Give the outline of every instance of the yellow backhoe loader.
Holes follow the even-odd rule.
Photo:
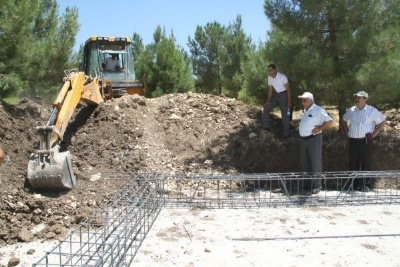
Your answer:
[[[37,127],[39,138],[39,149],[31,155],[28,166],[27,181],[32,188],[43,189],[72,189],[76,183],[76,178],[72,170],[70,155],[69,151],[59,152],[59,144],[63,138],[65,131],[78,103],[82,101],[88,105],[98,105],[111,98],[129,94],[142,94],[145,87],[144,83],[135,79],[134,64],[132,53],[132,43],[130,38],[100,37],[95,36],[88,39],[85,43],[83,57],[79,70],[66,71],[63,85],[56,99],[52,104],[53,108],[46,125]],[[107,61],[118,60],[107,65]]]

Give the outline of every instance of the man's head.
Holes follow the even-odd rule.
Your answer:
[[[352,95],[356,97],[355,98],[356,106],[360,109],[364,108],[368,100],[368,93],[364,91],[360,91]]]
[[[267,68],[268,72],[268,75],[274,78],[275,78],[277,73],[277,69],[275,65],[274,64],[270,64],[270,66],[269,64]]]
[[[0,150],[0,167],[3,162],[5,157],[5,153],[3,149],[1,147]]]
[[[303,107],[305,109],[309,109],[314,102],[314,98],[312,94],[309,92],[305,92],[300,96],[297,97],[300,98],[301,98]]]

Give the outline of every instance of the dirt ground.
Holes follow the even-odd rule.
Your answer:
[[[140,96],[127,96],[109,101],[97,107],[79,106],[66,132],[61,149],[71,151],[73,168],[78,180],[76,188],[69,191],[41,191],[30,188],[25,181],[29,157],[38,147],[38,138],[35,127],[46,123],[51,112],[50,107],[24,98],[19,104],[11,106],[0,106],[0,145],[7,153],[7,160],[0,168],[0,247],[21,242],[30,242],[36,240],[52,240],[60,237],[100,206],[122,185],[95,179],[97,173],[112,172],[211,173],[257,173],[299,171],[298,130],[300,111],[296,112],[291,123],[291,136],[287,139],[280,139],[278,135],[280,131],[280,116],[272,116],[274,130],[270,132],[261,130],[261,107],[248,105],[234,99],[221,96],[188,93],[168,95],[150,100]],[[396,110],[384,111],[388,121],[388,125],[375,141],[375,170],[392,170],[400,167],[400,135],[399,116]],[[334,107],[326,110],[335,118],[335,126],[324,133],[324,171],[347,170],[347,136],[338,132],[338,121]],[[34,230],[40,225],[46,225],[43,229]]]

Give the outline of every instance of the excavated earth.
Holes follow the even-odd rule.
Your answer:
[[[25,179],[30,155],[38,149],[38,139],[36,127],[46,124],[51,111],[50,107],[28,99],[22,99],[18,105],[0,106],[0,145],[7,153],[6,161],[0,168],[0,247],[19,242],[29,242],[35,240],[49,240],[59,238],[64,235],[112,196],[123,184],[123,180],[102,179],[102,174],[134,172],[148,173],[152,172],[169,173],[242,173],[299,172],[298,129],[300,111],[296,112],[291,123],[291,136],[287,139],[279,139],[280,116],[272,116],[274,132],[261,131],[261,110],[259,106],[247,105],[237,100],[221,96],[188,93],[167,95],[158,98],[148,99],[138,95],[121,97],[107,102],[97,107],[79,105],[61,143],[61,150],[70,150],[73,168],[78,181],[76,187],[70,191],[38,190],[31,189]],[[375,141],[374,163],[377,170],[400,169],[400,149],[399,116],[396,110],[384,111],[388,121],[388,125]],[[339,171],[347,169],[347,137],[337,131],[338,119],[334,108],[326,108],[335,120],[335,126],[325,132],[323,149],[324,153],[324,171]]]

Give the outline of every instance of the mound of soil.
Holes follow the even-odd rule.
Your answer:
[[[27,242],[37,239],[52,239],[60,237],[100,206],[119,189],[123,181],[101,178],[104,173],[147,172],[174,173],[237,173],[294,172],[299,171],[299,156],[297,134],[300,112],[296,113],[291,125],[292,135],[287,139],[279,139],[280,119],[276,116],[272,116],[274,133],[261,130],[261,110],[259,106],[247,105],[234,99],[221,96],[188,93],[167,95],[158,98],[150,99],[135,95],[111,100],[97,107],[78,106],[64,136],[60,149],[71,151],[73,168],[79,182],[73,190],[60,192],[52,190],[43,191],[31,189],[25,181],[29,156],[38,149],[38,138],[35,126],[43,125],[47,122],[51,108],[25,98],[17,105],[0,107],[0,146],[7,152],[7,159],[0,169],[0,246],[20,242]],[[399,153],[399,118],[396,111],[385,112],[389,123],[376,142],[375,161],[375,168],[379,170],[396,169],[400,166]],[[339,133],[337,127],[333,127],[324,133],[324,171],[347,170],[347,137]],[[335,109],[328,110],[337,122]]]

